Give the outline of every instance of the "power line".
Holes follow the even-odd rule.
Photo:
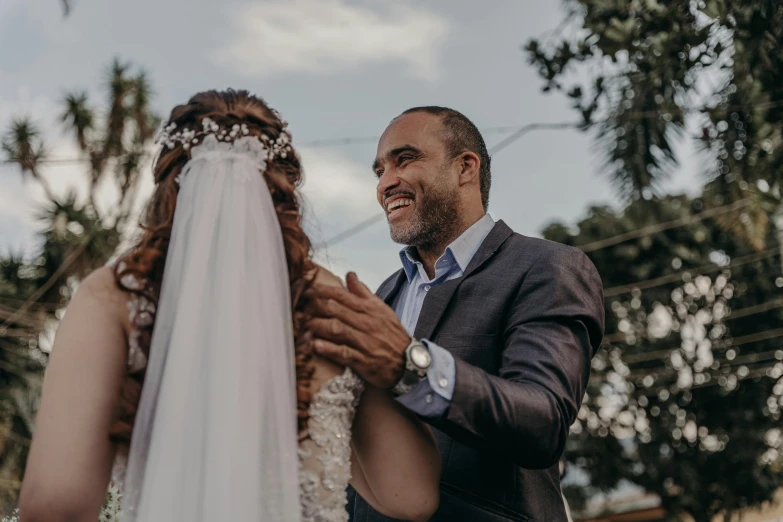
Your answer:
[[[686,391],[708,387],[722,385],[719,380],[723,375],[714,376],[710,373],[704,374],[710,376],[710,380],[702,383],[693,383],[688,388],[684,388],[683,391]],[[772,378],[768,373],[768,368],[762,368],[750,372],[744,376],[734,375],[738,383],[745,380],[766,377]],[[642,390],[641,395],[650,396],[658,395],[662,391],[669,390],[670,386],[657,386],[659,387]]]
[[[731,311],[727,319],[736,319],[764,312],[773,309],[783,307],[783,298],[747,307],[742,309]]]
[[[14,316],[19,311],[0,305],[0,319],[4,319],[13,317],[15,322],[19,323],[22,326],[33,328],[39,328],[40,323],[35,316],[26,313],[20,316]]]
[[[352,227],[337,234],[328,240],[318,245],[321,247],[325,247],[332,246],[356,234],[378,222],[386,219],[385,214],[377,214],[363,221]]]
[[[583,124],[572,122],[537,122],[518,127],[506,126],[486,128],[480,131],[485,134],[515,132],[488,150],[489,154],[496,154],[530,132],[538,130],[554,130],[579,127]],[[332,246],[359,233],[386,218],[385,214],[381,213],[366,219],[355,225],[337,234],[319,245],[323,247]],[[374,136],[367,136],[363,137],[349,137],[329,139],[321,139],[303,143],[298,146],[304,147],[324,147],[340,145],[348,145],[360,143],[377,142],[380,137]],[[41,163],[48,164],[75,164],[89,162],[85,158],[59,158],[57,159],[42,160]],[[15,162],[3,162],[10,165]]]
[[[482,134],[490,134],[505,133],[514,131],[523,135],[531,130],[548,129],[588,129],[594,125],[608,122],[618,119],[617,117],[608,117],[588,122],[584,121],[551,123],[535,123],[526,125],[521,128],[517,126],[501,126],[489,127],[480,129]],[[318,139],[298,143],[299,147],[312,147],[316,148],[342,146],[370,143],[377,143],[380,137],[376,135],[368,136],[328,138]],[[641,111],[625,112],[621,116],[630,120],[653,119],[658,120],[663,114],[679,114],[702,113],[702,109],[676,107],[666,111]],[[720,108],[729,111],[744,111],[750,108],[761,109],[768,109],[783,106],[783,99],[774,101],[764,102],[751,106],[744,105],[724,106]],[[89,163],[88,158],[53,158],[41,160],[41,164],[68,164]],[[502,141],[510,140],[512,143],[516,138],[512,136]],[[6,164],[13,164],[17,162],[2,162]]]
[[[0,368],[1,368],[11,374],[14,375],[30,384],[36,385],[38,384],[31,377],[24,374],[24,369],[6,362],[0,360]]]
[[[641,362],[647,362],[657,360],[662,360],[671,355],[672,352],[681,349],[681,345],[676,347],[671,347],[667,349],[628,355],[622,357],[622,361],[626,364],[633,364]],[[734,338],[726,348],[735,347],[751,343],[783,336],[783,328],[768,330]]]
[[[746,198],[731,204],[713,208],[692,216],[654,225],[583,245],[576,246],[586,252],[590,252],[618,244],[628,240],[644,237],[670,229],[690,224],[712,217],[740,209],[749,203]],[[504,149],[528,133],[535,130],[552,130],[578,127],[584,125],[571,122],[556,122],[552,123],[530,123],[519,128],[512,134],[488,150],[491,155]],[[603,292],[606,298],[637,289],[649,288],[677,280],[675,276],[687,272],[694,273],[693,269],[654,279],[607,289]],[[371,217],[332,237],[321,245],[332,246],[359,233],[387,217],[383,213]],[[16,313],[5,321],[0,327],[5,326],[25,312],[39,296],[53,284],[53,278],[59,275],[64,269],[62,265],[49,281],[24,303]],[[339,138],[335,140],[318,140],[309,144],[317,146],[329,143],[343,143],[347,140],[370,140],[366,138]],[[702,268],[700,273],[727,268],[710,264],[710,268]],[[501,132],[509,130],[509,127],[497,127],[489,130]],[[743,258],[739,259],[728,266],[737,266],[744,263]],[[783,103],[782,101],[766,104],[771,107]],[[634,113],[633,116],[646,117],[644,113]],[[657,111],[649,111],[649,116],[658,115]],[[79,249],[83,251],[86,246],[86,242]],[[757,260],[753,258],[749,262]]]
[[[351,137],[329,138],[312,140],[303,142],[298,144],[299,147],[308,147],[315,148],[328,147],[343,146],[359,144],[373,143],[377,144],[381,136],[374,135],[372,136]],[[520,126],[499,126],[479,129],[483,135],[490,134],[506,133],[518,130]]]
[[[779,356],[780,350],[776,350],[758,353],[750,353],[722,363],[721,367],[734,367],[774,361],[776,365],[782,361]],[[622,357],[622,362],[627,365],[642,362],[668,360],[674,352],[680,349],[680,347],[673,347],[669,349],[630,355]],[[783,328],[778,328],[735,338],[725,349],[729,349],[756,342],[783,337]],[[638,368],[622,378],[628,381],[639,379],[657,372],[654,368]],[[591,383],[596,384],[607,382],[607,378],[601,375],[591,378]],[[675,372],[667,369],[662,377],[673,376]],[[769,365],[761,369],[767,369],[773,365]]]
[[[30,443],[30,439],[18,435],[12,432],[10,428],[6,428],[0,432],[4,434],[3,436],[8,440],[12,440],[29,448]],[[2,479],[0,479],[0,485],[2,485]]]
[[[717,371],[707,372],[700,372],[701,375],[710,375],[710,381],[697,384],[693,382],[688,388],[682,388],[683,391],[691,389],[703,387],[715,379],[732,375],[739,380],[743,380],[747,378],[751,378],[764,376],[768,376],[769,369],[775,366],[779,360],[772,359],[776,361],[776,364],[769,364],[765,366],[751,370],[747,369],[749,373],[744,376],[730,372],[714,373]],[[642,395],[649,395],[656,394],[663,390],[676,383],[672,383],[670,379],[676,375],[673,373],[660,374],[661,382],[665,378],[669,378],[669,385],[662,384],[655,388],[642,389]],[[745,364],[739,365],[731,365],[725,364],[720,367],[727,368],[735,368],[738,366],[746,366]],[[638,380],[642,378],[641,376],[625,377],[629,380],[633,379]],[[650,372],[646,375],[649,375],[654,372]],[[641,388],[638,384],[636,388]]]
[[[719,368],[728,369],[764,363],[767,364],[763,368],[773,367],[781,362],[779,355],[780,350],[770,351],[757,353],[753,353],[727,361],[721,362]],[[678,375],[678,369],[656,367],[654,368],[638,368],[628,374],[623,378],[629,381],[641,379],[649,375],[655,377],[663,378]],[[598,379],[597,382],[605,382],[606,379]],[[775,335],[770,338],[780,337],[780,335]],[[712,370],[717,371],[717,368]]]
[[[735,310],[731,310],[725,321],[729,321],[754,315],[778,308],[783,307],[783,298],[782,298],[755,305]],[[621,332],[616,332],[604,337],[604,344],[609,345],[614,342],[621,342],[628,334]]]
[[[61,304],[55,303],[37,303],[31,307],[31,309],[46,310],[51,311],[55,311],[63,307]],[[25,300],[9,298],[8,297],[0,296],[0,313],[4,307],[4,303],[24,303]]]
[[[580,123],[568,122],[556,122],[552,123],[533,123],[522,126],[515,132],[492,147],[489,148],[488,153],[491,155],[499,152],[521,138],[527,133],[538,130],[554,130],[579,127]]]
[[[85,250],[92,238],[90,236],[85,238],[81,245],[72,252],[55,271],[50,278],[29,297],[16,312],[4,321],[0,328],[4,328],[27,312],[27,309],[42,295],[53,286],[56,281],[81,255]]]
[[[626,241],[651,235],[671,229],[696,223],[708,218],[717,216],[738,210],[747,206],[750,204],[750,200],[746,198],[723,206],[711,208],[700,213],[674,220],[645,227],[640,229],[582,245],[575,246],[585,252],[590,252],[613,246]]]
[[[552,123],[531,123],[518,128],[515,132],[492,147],[487,151],[491,155],[495,154],[506,148],[530,132],[538,130],[553,130],[567,128],[573,128],[579,125],[572,122],[556,122]],[[339,233],[322,244],[326,247],[332,246],[361,232],[376,223],[386,218],[385,213],[379,213]]]
[[[519,139],[530,131],[548,129],[552,130],[572,128],[577,129],[587,129],[594,125],[611,121],[618,118],[608,117],[591,122],[573,122],[533,123],[520,127],[515,133],[501,141],[488,151],[492,154],[497,153]],[[335,238],[339,238],[338,242],[359,233],[373,224],[381,218],[369,218],[359,224],[338,234]],[[662,112],[658,111],[626,112],[622,115],[630,120],[643,119],[660,119]],[[753,107],[759,109],[765,109],[783,106],[783,100],[778,100],[758,104]],[[678,108],[666,112],[671,113],[682,113],[703,112],[698,110],[686,108],[682,109]],[[726,106],[724,110],[747,110],[748,106]],[[371,140],[368,138],[356,138],[350,143],[354,143],[360,140]],[[343,139],[337,139],[336,143],[346,144]],[[328,241],[324,243],[329,246],[335,243]],[[350,230],[352,234],[346,234]],[[320,140],[324,142],[329,140]]]
[[[16,480],[10,479],[0,478],[0,487],[7,489],[18,490],[21,488],[21,482]]]
[[[674,282],[681,281],[684,274],[699,275],[731,268],[744,265],[767,258],[774,257],[781,254],[779,246],[737,258],[726,265],[716,265],[712,264],[690,269],[684,270],[663,276],[608,288],[604,290],[604,297],[607,298],[631,292],[634,290],[644,290],[655,287]]]
[[[312,140],[299,143],[297,146],[305,148],[323,148],[354,145],[358,144],[377,143],[381,136],[375,135],[369,136],[328,138]],[[89,163],[89,158],[49,158],[38,161],[40,164],[53,165],[59,165],[82,164]],[[581,125],[573,122],[565,123],[536,123],[525,126],[530,128],[525,131],[544,129],[573,128]],[[495,134],[502,134],[512,132],[520,132],[520,126],[497,126],[480,129],[482,135]],[[4,164],[15,164],[18,162],[4,161]]]

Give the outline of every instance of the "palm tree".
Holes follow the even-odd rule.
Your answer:
[[[23,177],[29,175],[42,187],[48,199],[53,200],[54,196],[48,181],[40,173],[40,166],[47,156],[40,132],[28,118],[16,118],[12,122],[9,130],[2,139],[1,145],[7,163],[16,163],[20,168]]]
[[[45,357],[37,348],[37,332],[44,326],[38,308],[19,315],[17,306],[23,302],[34,289],[35,285],[30,277],[29,265],[21,255],[10,254],[0,258],[0,338],[0,479],[5,483],[18,483],[22,475],[32,430],[32,424],[37,406]],[[12,489],[0,488],[0,509],[4,513],[10,512],[16,492]]]
[[[131,65],[115,60],[109,69],[107,110],[94,110],[85,91],[65,95],[60,121],[73,136],[85,163],[85,178],[89,195],[83,202],[74,191],[56,200],[40,170],[46,151],[41,132],[27,119],[15,119],[1,142],[6,161],[18,164],[23,175],[45,188],[49,201],[41,211],[40,249],[32,256],[0,255],[0,463],[0,479],[4,485],[21,481],[27,454],[26,441],[30,439],[46,355],[39,347],[43,335],[57,319],[79,281],[93,270],[105,264],[117,248],[132,210],[142,170],[149,164],[151,140],[160,120],[150,109],[152,90],[144,72],[132,73]],[[105,210],[96,204],[96,187],[101,180],[115,183],[120,198]],[[0,487],[0,513],[10,511],[16,493]]]
[[[118,227],[122,227],[130,212],[135,194],[138,173],[149,156],[147,149],[160,120],[149,108],[152,90],[145,73],[141,71],[134,76],[130,75],[131,65],[115,60],[109,69],[107,80],[109,95],[107,116],[103,122],[97,122],[96,113],[89,105],[86,92],[69,93],[65,98],[65,109],[60,119],[74,135],[80,151],[90,165],[88,204],[95,210],[95,191],[100,180],[112,170],[120,195],[120,200],[116,206],[119,210],[113,218]],[[105,129],[101,134],[96,129]],[[105,221],[110,216],[102,216]]]

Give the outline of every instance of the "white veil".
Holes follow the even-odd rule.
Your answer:
[[[220,141],[212,133],[190,151],[192,158],[183,170],[144,384],[133,432],[128,462],[122,522],[216,521],[248,522],[271,521],[296,522],[300,521],[294,352],[288,273],[281,231],[269,190],[262,175],[269,152],[255,137],[245,136],[231,143]]]

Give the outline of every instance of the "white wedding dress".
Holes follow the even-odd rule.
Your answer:
[[[180,186],[167,249],[166,264],[156,304],[142,296],[129,303],[131,330],[129,337],[128,370],[145,371],[128,457],[118,459],[112,475],[122,495],[122,522],[153,522],[230,520],[234,522],[335,522],[347,520],[346,490],[350,477],[352,421],[364,384],[349,370],[325,383],[311,401],[308,438],[297,444],[295,353],[288,266],[282,229],[270,189],[262,175],[269,161],[289,155],[290,136],[283,131],[276,140],[251,136],[243,124],[224,128],[204,117],[201,131],[168,125],[161,138],[166,148],[181,143],[192,156],[174,180]],[[139,348],[140,329],[152,327],[148,361]],[[129,289],[142,290],[140,281],[124,275],[123,284]]]
[[[302,522],[342,522],[348,520],[346,491],[351,475],[351,427],[357,404],[365,385],[349,368],[344,373],[328,380],[314,396],[310,406],[309,437],[299,444],[299,463],[300,497]],[[138,344],[138,328],[150,323],[154,314],[154,304],[143,297],[137,297],[129,301],[130,321],[134,326],[129,337],[128,372],[134,372],[144,369],[147,361]],[[112,482],[122,493],[127,455],[117,455],[112,472]],[[137,286],[125,279],[126,286]]]

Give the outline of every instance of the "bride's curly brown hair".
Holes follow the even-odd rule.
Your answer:
[[[306,320],[303,311],[305,304],[303,294],[312,282],[317,268],[311,260],[311,242],[302,229],[300,206],[296,190],[302,180],[302,168],[297,154],[293,151],[284,158],[278,157],[270,163],[263,175],[270,190],[282,231],[288,267],[294,320],[293,329],[296,347],[297,412],[300,436],[305,434],[311,397],[310,384],[313,373],[311,348],[306,341],[303,325]],[[142,233],[136,243],[115,265],[115,280],[120,289],[157,304],[157,296],[161,285],[177,201],[179,186],[176,179],[190,157],[190,152],[177,143],[172,150],[164,147],[153,167],[155,188],[142,223]],[[236,124],[246,124],[251,135],[278,138],[285,126],[278,113],[259,98],[244,91],[211,91],[195,94],[188,103],[173,108],[168,122],[176,124],[177,128],[200,129],[202,119],[209,118],[220,126],[229,129]],[[123,384],[118,409],[110,433],[112,441],[121,445],[129,444],[145,374],[143,369],[129,374]],[[138,336],[139,346],[148,359],[154,321],[138,321],[134,326]]]

